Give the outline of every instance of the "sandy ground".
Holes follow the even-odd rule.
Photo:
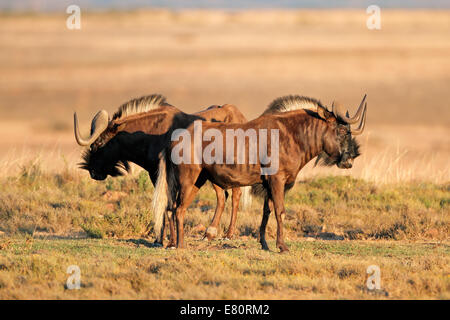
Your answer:
[[[14,173],[25,163],[39,159],[46,170],[59,170],[65,166],[74,167],[79,160],[81,150],[74,141],[72,130],[72,113],[77,109],[83,129],[87,132],[91,118],[101,107],[113,113],[120,104],[134,97],[157,92],[166,95],[170,103],[188,112],[193,112],[213,104],[233,103],[238,106],[249,119],[257,117],[274,98],[288,94],[301,94],[318,98],[329,105],[334,99],[354,111],[364,93],[368,93],[369,109],[366,133],[361,138],[364,154],[351,171],[307,167],[302,173],[302,177],[322,173],[349,174],[382,182],[421,179],[443,182],[449,181],[450,125],[450,11],[382,11],[382,30],[372,31],[366,28],[367,15],[364,10],[340,11],[250,11],[231,13],[216,11],[191,11],[175,12],[160,10],[125,13],[82,14],[82,30],[68,30],[65,26],[66,15],[1,15],[0,21],[0,172],[4,175]]]

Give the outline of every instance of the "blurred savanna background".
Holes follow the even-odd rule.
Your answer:
[[[369,250],[372,258],[385,264],[388,276],[386,292],[373,296],[363,290],[364,279],[353,275],[365,272],[361,256],[353,266],[344,259],[310,257],[317,265],[286,270],[276,264],[268,266],[285,276],[280,283],[275,279],[261,280],[253,267],[233,268],[239,281],[258,282],[254,290],[230,283],[214,274],[206,274],[191,288],[181,281],[173,284],[167,270],[166,282],[149,293],[139,279],[157,277],[159,269],[176,268],[178,262],[188,258],[200,275],[205,257],[192,258],[186,253],[168,255],[169,263],[163,263],[157,252],[146,275],[119,278],[124,284],[113,284],[94,275],[77,297],[217,298],[380,297],[408,297],[449,298],[448,256],[450,184],[450,12],[445,1],[410,1],[407,8],[402,1],[379,1],[381,12],[381,29],[369,30],[367,21],[372,14],[365,11],[372,1],[343,1],[335,8],[328,8],[324,1],[247,1],[231,4],[227,1],[89,1],[41,1],[22,0],[0,3],[0,226],[1,238],[0,298],[26,298],[31,291],[43,298],[71,298],[59,284],[66,274],[54,276],[64,243],[32,244],[36,239],[95,238],[139,239],[152,217],[148,211],[152,188],[146,176],[137,166],[129,177],[96,182],[77,167],[83,149],[76,144],[73,133],[73,112],[77,111],[83,132],[87,134],[92,118],[98,110],[105,109],[111,114],[123,103],[133,98],[154,93],[164,94],[170,103],[186,112],[195,112],[214,104],[235,103],[249,120],[258,117],[273,99],[288,94],[300,94],[320,99],[326,106],[336,101],[354,113],[364,94],[368,95],[368,114],[365,132],[360,138],[362,153],[351,170],[308,166],[299,174],[299,184],[288,198],[288,236],[293,241],[309,235],[310,239],[353,240],[404,241],[405,251],[384,253]],[[231,255],[220,253],[226,261],[241,261],[241,246],[262,261],[266,253],[260,253],[255,240],[249,246],[247,238],[256,238],[261,214],[261,203],[255,200],[252,207],[238,218],[238,241],[226,246],[237,249]],[[195,201],[187,226],[193,237],[198,237],[214,213],[215,199],[210,189],[205,189]],[[66,9],[71,3],[81,7],[81,29],[70,30],[66,25]],[[404,253],[420,271],[400,285],[397,281],[403,266],[408,273]],[[306,256],[315,250],[327,252],[320,244],[300,242],[299,256]],[[422,250],[423,243],[410,245],[408,241],[426,241],[439,242],[433,250]],[[86,258],[104,252],[92,244],[88,252],[73,252]],[[107,243],[114,247],[139,246],[148,242]],[[55,285],[53,291],[40,288],[42,277]],[[228,248],[220,243],[209,247],[195,243],[199,250]],[[28,253],[22,264],[14,260],[14,252]],[[293,284],[290,275],[299,273],[308,278]],[[46,260],[34,260],[33,249],[47,256]],[[275,224],[271,220],[268,234],[274,236]],[[321,279],[316,278],[315,268],[324,270]],[[337,280],[325,282],[322,278],[335,275]],[[228,209],[221,225],[225,228],[229,215]],[[350,279],[343,286],[338,279]],[[34,262],[38,271],[29,271]],[[353,250],[344,248],[344,255]]]
[[[79,159],[80,149],[76,144],[72,132],[73,111],[78,112],[84,132],[88,132],[92,116],[102,107],[112,113],[123,103],[135,97],[153,93],[163,93],[170,103],[187,112],[194,112],[215,104],[233,103],[250,119],[257,117],[274,98],[289,94],[299,94],[317,98],[329,106],[334,100],[354,111],[364,94],[368,94],[369,109],[366,133],[361,138],[363,155],[348,174],[383,182],[420,179],[444,182],[449,180],[450,133],[450,91],[450,16],[449,11],[381,9],[381,30],[368,30],[366,23],[370,16],[364,9],[260,9],[236,10],[202,9],[135,9],[131,11],[99,11],[83,9],[81,4],[81,30],[71,30],[66,27],[67,15],[63,9],[45,13],[2,13],[0,23],[1,68],[0,103],[1,124],[0,163],[2,174],[14,173],[19,163],[39,155],[45,170],[58,169],[66,165],[74,168]],[[322,172],[309,166],[301,175],[311,175]],[[332,170],[334,175],[342,170]]]

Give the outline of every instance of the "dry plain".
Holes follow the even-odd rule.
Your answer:
[[[67,30],[64,14],[0,14],[0,298],[21,298],[286,298],[450,298],[449,263],[450,139],[450,11],[382,10],[382,30],[367,30],[365,10],[273,11],[150,11],[82,13],[82,30]],[[288,195],[288,234],[291,253],[286,256],[259,251],[256,232],[260,219],[261,203],[256,199],[249,211],[240,213],[236,239],[230,242],[216,241],[209,244],[201,241],[201,229],[211,218],[215,201],[211,191],[205,188],[190,210],[188,224],[190,247],[181,253],[151,247],[151,238],[143,237],[143,227],[153,219],[148,209],[153,188],[137,167],[129,177],[98,182],[93,181],[76,167],[82,150],[75,142],[72,131],[72,113],[77,110],[83,128],[87,133],[91,117],[101,108],[114,112],[120,104],[134,97],[161,92],[174,105],[190,113],[214,104],[234,103],[250,119],[258,116],[274,98],[288,94],[300,94],[315,97],[329,105],[334,99],[354,111],[364,92],[368,94],[369,110],[366,132],[360,139],[363,153],[350,171],[308,166],[300,173],[298,186]],[[374,293],[365,290],[366,268],[372,264],[381,265],[383,291]],[[64,288],[67,265],[79,263],[82,271],[82,289],[75,292]],[[271,221],[269,233],[273,237],[275,223]],[[220,227],[226,228],[228,211]]]

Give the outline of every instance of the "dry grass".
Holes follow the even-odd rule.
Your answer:
[[[5,299],[162,299],[393,299],[449,299],[449,276],[447,267],[449,262],[449,248],[446,244],[373,241],[342,241],[290,242],[291,253],[284,255],[261,251],[254,241],[235,240],[228,242],[216,242],[209,245],[190,239],[190,249],[178,251],[151,248],[147,241],[136,239],[113,240],[71,239],[0,239],[0,298]],[[66,272],[67,266],[76,264],[81,268],[81,290],[66,290],[65,286],[68,276]],[[381,291],[366,290],[367,267],[374,264],[381,268]]]
[[[210,188],[203,188],[187,214],[186,223],[188,250],[176,251],[152,247],[152,238],[143,237],[147,224],[153,221],[149,211],[152,187],[145,171],[126,177],[97,182],[84,175],[68,170],[56,174],[44,173],[36,162],[23,168],[19,175],[2,179],[0,190],[0,297],[4,299],[51,298],[77,299],[124,298],[179,299],[276,299],[352,298],[356,299],[415,298],[448,299],[449,227],[450,188],[448,184],[419,183],[378,185],[348,177],[331,177],[311,179],[297,184],[287,196],[286,239],[292,251],[286,255],[262,251],[257,241],[257,233],[261,216],[261,201],[257,199],[248,211],[239,213],[236,240],[206,242],[202,240],[201,226],[207,226],[212,217],[215,204],[214,194]],[[368,291],[365,286],[366,268],[373,264],[381,266],[382,290],[376,292]],[[65,290],[66,268],[74,263],[82,269],[82,288],[78,291]],[[268,227],[269,246],[274,249],[275,221],[271,217]],[[219,235],[224,234],[229,217],[229,203],[219,229]]]

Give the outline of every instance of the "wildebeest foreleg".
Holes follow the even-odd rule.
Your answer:
[[[273,177],[270,185],[271,191],[277,223],[277,238],[276,242],[277,248],[279,248],[281,253],[285,252],[289,250],[284,242],[283,229],[283,222],[285,214],[284,199],[284,190],[285,184],[283,180],[278,177]]]
[[[229,239],[233,239],[232,238],[234,234],[237,215],[237,212],[239,208],[239,203],[242,192],[240,188],[233,188],[232,191],[232,213],[228,230],[225,238]]]

